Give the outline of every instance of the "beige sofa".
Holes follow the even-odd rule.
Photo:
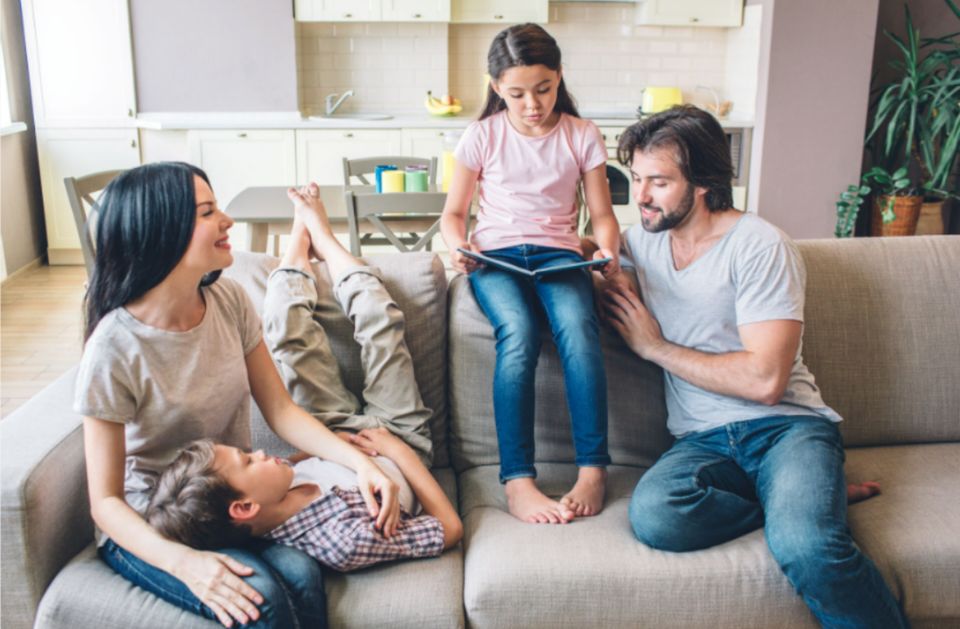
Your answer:
[[[359,627],[815,627],[815,621],[772,560],[760,530],[712,549],[683,554],[654,551],[634,540],[627,521],[627,504],[636,481],[668,446],[660,369],[631,355],[613,334],[603,336],[609,381],[611,466],[607,506],[601,515],[564,526],[525,525],[507,515],[497,476],[497,452],[490,395],[494,350],[491,328],[475,303],[464,277],[447,282],[438,260],[428,253],[379,257],[388,286],[407,316],[407,336],[425,401],[432,407],[437,477],[459,505],[465,524],[464,544],[436,559],[387,565],[347,575],[330,574],[326,582],[331,627]],[[960,236],[800,242],[809,272],[804,353],[828,403],[843,415],[849,478],[881,481],[884,494],[849,509],[854,538],[875,561],[915,627],[960,627],[960,250]],[[2,444],[2,623],[5,629],[28,627],[214,627],[213,623],[185,613],[126,583],[95,558],[85,485],[80,419],[70,411],[73,375],[68,373],[0,424]],[[540,477],[548,492],[560,493],[574,480],[575,468],[558,360],[552,344],[546,343],[537,373],[537,454]],[[321,317],[329,331],[349,385],[359,390],[359,359],[351,344],[349,324],[330,300]],[[246,254],[228,271],[260,302],[271,257]],[[256,445],[278,450],[279,446],[257,417]]]

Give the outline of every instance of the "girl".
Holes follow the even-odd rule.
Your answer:
[[[368,509],[388,536],[395,530],[399,515],[395,484],[369,459],[294,404],[283,385],[261,337],[260,322],[248,297],[235,282],[216,278],[232,261],[227,231],[234,222],[219,209],[204,172],[183,163],[160,163],[137,167],[118,176],[103,192],[97,232],[96,260],[86,299],[85,347],[76,384],[75,409],[84,416],[85,451],[92,518],[106,537],[99,555],[121,575],[171,603],[231,626],[234,621],[262,627],[326,626],[322,575],[315,561],[296,550],[272,544],[213,552],[197,551],[161,537],[140,517],[157,477],[181,448],[197,438],[212,438],[234,446],[250,447],[250,393],[273,430],[295,447],[356,469]],[[305,191],[290,191],[291,199],[302,205]],[[330,258],[349,255],[330,246]],[[378,507],[373,494],[379,493],[383,504]]]
[[[442,231],[454,268],[468,274],[476,299],[494,327],[497,343],[497,357],[494,379],[494,407],[501,462],[500,479],[504,483],[510,512],[524,522],[564,523],[577,516],[593,515],[602,509],[608,463],[606,382],[590,273],[582,269],[559,272],[534,280],[490,267],[482,267],[456,250],[461,247],[532,270],[583,260],[577,228],[577,187],[581,178],[598,248],[594,258],[609,257],[603,273],[608,276],[618,273],[619,227],[613,213],[605,171],[607,152],[598,128],[581,118],[563,82],[560,50],[552,37],[537,24],[523,24],[505,29],[495,37],[488,54],[489,84],[486,103],[478,120],[469,126],[455,151],[456,167],[442,217]],[[557,502],[549,498],[535,486],[534,447],[534,372],[540,354],[540,311],[545,314],[562,360],[579,474],[575,486]],[[476,182],[480,182],[478,223],[469,243],[465,241],[466,221]]]

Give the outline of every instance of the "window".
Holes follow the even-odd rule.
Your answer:
[[[10,104],[10,94],[7,77],[3,40],[0,38],[0,135],[5,135],[26,130],[26,125],[21,122],[13,122],[11,115]]]

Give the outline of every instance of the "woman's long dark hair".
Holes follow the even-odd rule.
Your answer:
[[[96,221],[96,252],[94,268],[84,301],[85,317],[84,343],[88,339],[100,321],[107,313],[140,297],[157,285],[173,270],[188,248],[196,221],[195,175],[210,183],[207,176],[200,168],[181,162],[161,162],[141,166],[122,173],[107,186],[99,199],[99,209]],[[204,276],[201,286],[212,284],[221,273],[217,271]]]
[[[522,66],[543,65],[552,70],[560,72],[561,68],[561,51],[554,38],[537,24],[529,23],[508,27],[496,35],[488,51],[488,72],[491,82],[499,81],[504,72],[513,67]],[[567,90],[562,76],[558,88],[555,110],[580,118],[574,99]],[[503,98],[495,92],[491,84],[487,88],[486,100],[478,119],[482,120],[506,108],[506,104]]]

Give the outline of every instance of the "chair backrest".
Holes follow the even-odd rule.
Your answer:
[[[437,165],[438,161],[436,157],[429,158],[394,156],[375,157],[354,159],[343,158],[344,185],[349,186],[359,183],[365,185],[374,185],[373,175],[377,165],[394,165],[401,170],[409,166],[425,166],[428,170],[428,184],[432,185],[436,184]],[[371,176],[368,180],[367,175]]]
[[[418,251],[429,248],[429,244],[439,230],[440,220],[447,193],[437,192],[367,193],[358,193],[349,189],[344,194],[350,233],[351,249],[354,255],[361,255],[359,227],[360,222],[365,220],[378,229],[388,243],[393,245],[402,252]]]
[[[99,210],[95,194],[103,190],[123,170],[113,170],[95,173],[80,177],[65,177],[64,183],[81,244],[81,248],[88,276],[92,274],[96,252],[95,247],[95,233],[97,217]]]

